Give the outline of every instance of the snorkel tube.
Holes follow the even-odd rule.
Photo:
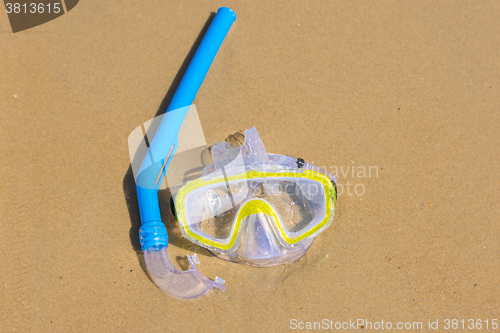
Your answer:
[[[214,287],[225,290],[224,281],[217,277],[212,281],[203,276],[195,267],[199,262],[197,256],[187,256],[191,268],[182,272],[172,265],[168,255],[168,237],[166,228],[161,219],[158,197],[158,191],[178,145],[178,133],[185,117],[223,41],[236,17],[235,13],[230,8],[220,7],[186,71],[178,87],[151,143],[136,178],[136,185],[141,221],[141,227],[139,231],[140,244],[144,254],[145,261],[152,279],[156,285],[170,295],[178,298],[189,299],[200,297]]]

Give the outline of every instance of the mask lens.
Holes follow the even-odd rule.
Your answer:
[[[232,201],[227,188],[224,184],[220,184],[204,191],[197,191],[189,194],[186,198],[187,224],[192,231],[203,236],[213,240],[222,241],[230,237],[237,208],[232,205]]]
[[[298,234],[305,232],[324,219],[325,213],[325,190],[321,183],[309,179],[293,180],[274,180],[271,178],[262,182],[260,198],[266,200],[276,209],[285,230],[289,236],[294,237]]]
[[[218,242],[227,243],[231,237],[236,221],[238,209],[246,202],[251,199],[263,199],[271,204],[280,218],[284,230],[289,237],[293,238],[311,229],[325,218],[326,211],[324,186],[320,182],[305,178],[290,178],[266,177],[268,178],[246,179],[236,180],[225,182],[219,182],[189,193],[186,197],[187,224],[193,232]]]

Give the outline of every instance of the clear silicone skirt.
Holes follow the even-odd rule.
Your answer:
[[[234,149],[225,143],[213,147],[212,152],[213,162],[203,170],[202,177],[186,184],[180,189],[175,198],[175,207],[180,228],[184,237],[196,244],[208,249],[219,258],[261,267],[293,263],[305,254],[312,244],[316,236],[327,228],[333,221],[336,198],[335,177],[319,168],[291,157],[267,153],[255,128],[245,131],[245,141],[242,146]]]

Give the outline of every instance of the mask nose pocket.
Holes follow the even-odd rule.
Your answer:
[[[272,227],[271,228],[272,219],[269,215],[262,213],[256,213],[258,214],[253,214],[246,217],[244,223],[246,224],[245,233],[242,237],[244,241],[244,253],[245,257],[255,259],[267,259],[281,256],[280,248]]]

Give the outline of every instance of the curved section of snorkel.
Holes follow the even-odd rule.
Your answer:
[[[199,262],[196,255],[187,257],[192,267],[185,271],[180,271],[173,266],[168,256],[168,236],[165,226],[161,221],[161,217],[158,199],[158,191],[177,147],[179,130],[186,115],[223,41],[236,17],[235,13],[230,8],[220,7],[198,48],[179,85],[152,141],[136,178],[136,186],[142,225],[140,229],[139,236],[146,263],[152,279],[160,288],[172,296],[185,299],[200,297],[214,287],[225,290],[222,279],[216,277],[215,282],[204,277],[195,267]]]
[[[196,269],[196,266],[199,262],[196,254],[192,256],[187,255],[191,268],[185,271],[181,271],[174,267],[169,258],[167,248],[164,247],[157,251],[145,251],[144,255],[150,276],[157,286],[170,295],[182,299],[191,299],[199,297],[210,291],[213,287],[225,290],[223,279],[216,277],[214,281],[209,280]]]

